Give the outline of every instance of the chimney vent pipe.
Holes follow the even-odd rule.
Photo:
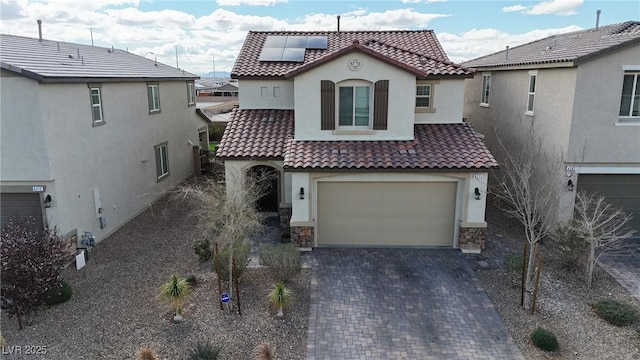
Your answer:
[[[599,26],[599,22],[601,11],[599,8],[596,12],[596,21],[595,30],[598,30]]]
[[[38,26],[39,40],[41,42],[43,41],[42,32],[42,20],[38,19],[37,22]]]

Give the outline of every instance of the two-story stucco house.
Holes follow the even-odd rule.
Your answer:
[[[488,171],[498,165],[471,126],[462,119],[464,80],[473,76],[473,71],[450,62],[432,31],[364,31],[360,32],[249,32],[232,71],[232,77],[238,78],[240,91],[239,108],[232,113],[216,156],[224,160],[227,189],[231,194],[246,181],[247,173],[271,171],[279,176],[273,187],[273,191],[260,206],[263,210],[279,211],[285,226],[289,225],[293,244],[303,247],[347,245],[354,246],[442,246],[477,252],[484,247],[486,190]]]
[[[550,155],[563,157],[565,165],[558,177],[565,190],[558,202],[558,213],[560,220],[572,215],[576,191],[594,192],[604,196],[611,203],[634,215],[631,226],[640,231],[640,22],[629,21],[621,23],[552,36],[463,63],[478,70],[476,77],[466,82],[464,114],[479,132],[485,135],[487,145],[500,161],[501,153],[495,136],[516,145],[529,135],[528,129],[533,125]],[[545,166],[545,159],[540,159],[538,166]]]
[[[2,224],[14,216],[34,216],[44,225],[53,226],[68,237],[91,232],[99,241],[158,199],[166,190],[193,173],[193,144],[198,145],[200,133],[206,141],[206,123],[196,115],[194,79],[196,75],[121,50],[2,34],[0,43],[1,85],[1,164],[0,179]]]

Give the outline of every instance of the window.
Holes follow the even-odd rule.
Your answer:
[[[431,88],[432,90],[431,84],[420,84],[416,86],[416,107],[421,108],[431,108]]]
[[[624,76],[622,90],[619,115],[621,117],[640,117],[640,73],[630,73],[626,72]]]
[[[192,81],[188,82],[187,83],[187,89],[188,101],[188,105],[193,105],[196,103],[195,90],[195,86],[194,82],[190,82]]]
[[[273,97],[280,97],[280,87],[273,87]]]
[[[261,89],[261,97],[267,97],[268,95],[268,87],[263,87],[259,88]]]
[[[483,74],[482,83],[481,105],[487,106],[489,105],[490,87],[491,79],[491,75],[492,74],[488,73],[487,74]]]
[[[159,84],[157,83],[148,83],[147,86],[148,94],[149,112],[152,113],[156,112],[160,112],[160,105],[159,88]]]
[[[90,91],[90,95],[92,110],[92,118],[94,126],[102,125],[104,122],[102,107],[101,90],[101,85],[89,84]]]
[[[338,122],[339,126],[369,126],[370,114],[370,105],[371,101],[370,96],[370,86],[339,86],[339,101]]]
[[[530,115],[531,117],[534,113],[534,104],[536,84],[537,76],[537,72],[533,71],[535,72],[529,72],[529,82],[528,91],[527,108],[525,114],[526,115]]]
[[[155,146],[155,156],[157,179],[159,180],[164,178],[168,176],[169,174],[168,161],[168,157],[167,142],[160,144]]]

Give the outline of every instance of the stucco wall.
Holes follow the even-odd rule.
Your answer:
[[[25,112],[35,107],[42,108],[41,117],[48,152],[42,156],[50,165],[50,174],[54,183],[46,189],[53,199],[52,207],[47,209],[45,216],[63,233],[77,227],[79,235],[88,230],[100,240],[153,202],[169,188],[193,173],[192,143],[198,144],[198,128],[204,124],[196,115],[194,106],[187,106],[186,85],[184,81],[160,83],[160,95],[161,113],[149,115],[146,83],[102,83],[102,101],[105,124],[94,127],[92,122],[89,89],[86,83],[76,84],[39,84],[39,103],[22,103],[15,106]],[[160,181],[156,179],[155,151],[154,146],[167,141],[169,176]],[[104,216],[107,226],[101,230],[96,215],[94,195],[96,189],[99,193]],[[3,117],[3,124],[21,119]]]
[[[415,123],[458,123],[462,121],[463,115],[465,80],[457,79],[455,80],[439,80],[433,86],[433,107],[436,112],[422,113],[415,113]],[[407,90],[406,94],[410,94],[409,90]]]
[[[254,80],[242,79],[237,83],[242,90],[239,95],[239,107],[242,109],[294,109],[294,87],[293,80]],[[274,88],[279,88],[279,96],[274,96]],[[263,96],[261,88],[266,88],[266,96]]]
[[[464,115],[477,131],[485,135],[485,142],[493,154],[502,162],[503,154],[497,141],[497,136],[508,145],[521,143],[530,136],[530,131],[532,127],[541,139],[550,156],[567,153],[572,113],[572,104],[574,99],[576,70],[572,68],[557,68],[555,69],[538,69],[535,96],[533,116],[525,115],[527,105],[529,70],[492,71],[489,107],[480,107],[480,97],[482,89],[482,72],[478,72],[475,78],[466,80],[465,91]],[[540,158],[541,164],[545,160]]]
[[[0,180],[4,182],[24,180],[42,181],[51,179],[48,157],[47,140],[42,121],[42,109],[40,105],[39,83],[23,77],[15,76],[10,72],[2,70],[2,77],[0,89],[0,116],[1,120],[0,135],[1,146],[0,157]]]
[[[640,122],[626,126],[619,126],[618,119],[624,73],[623,65],[633,65],[640,71],[640,44],[593,60],[578,66],[575,101],[573,105],[574,112],[572,120],[571,137],[568,160],[572,162],[601,163],[612,163],[620,165],[633,165],[638,166],[640,162]]]
[[[297,76],[294,83],[295,93],[295,139],[300,140],[408,140],[413,139],[413,126],[415,99],[415,75],[359,52],[352,52]],[[358,135],[348,134],[342,134],[336,135],[336,131],[320,129],[321,122],[320,85],[322,80],[330,80],[336,83],[349,79],[367,81],[372,84],[379,80],[389,80],[388,129],[373,131]],[[349,70],[348,62],[353,59],[359,59],[362,65],[358,71]]]

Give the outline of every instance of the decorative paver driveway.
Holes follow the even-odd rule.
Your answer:
[[[623,254],[603,254],[599,262],[602,268],[603,268],[635,297],[640,302],[640,239],[634,239],[632,240],[627,240],[629,246]]]
[[[524,359],[475,275],[459,250],[449,249],[382,249],[321,248],[313,250],[315,261],[313,271],[307,359]]]

